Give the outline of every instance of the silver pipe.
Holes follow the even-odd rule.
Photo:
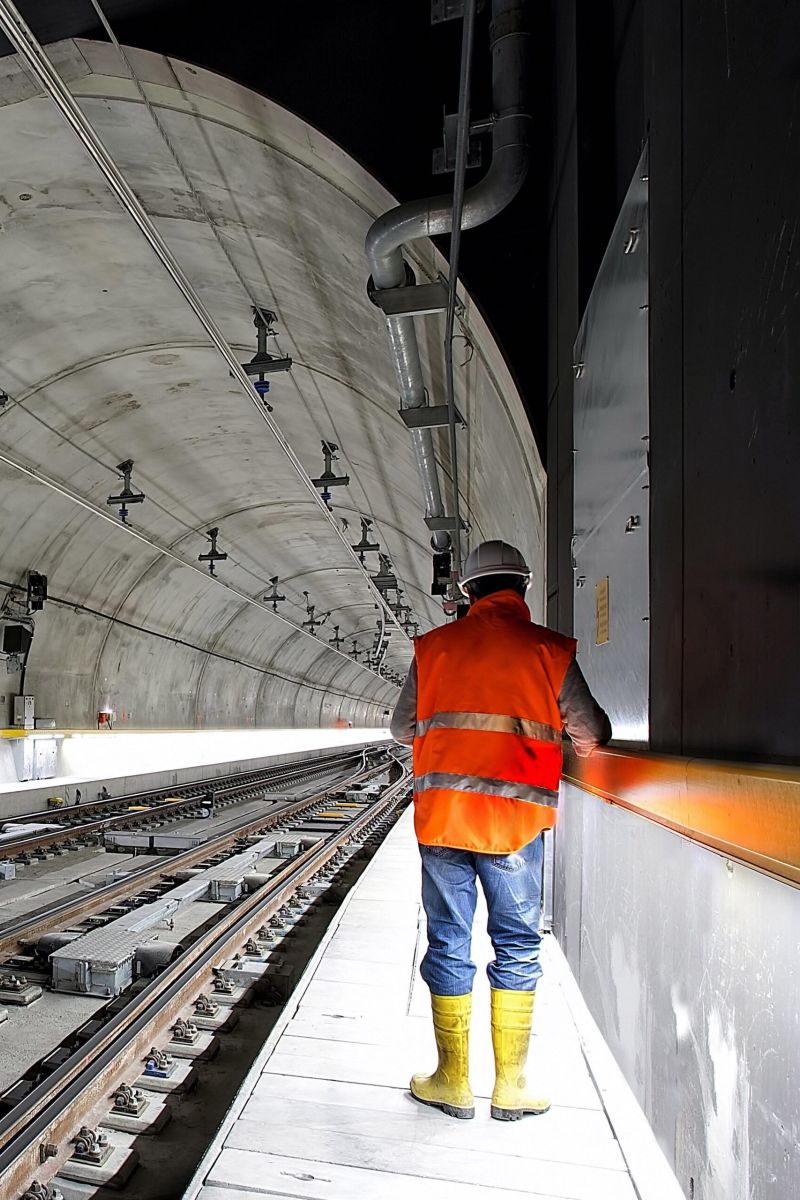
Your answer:
[[[464,194],[461,229],[470,229],[486,222],[503,210],[518,193],[529,168],[531,116],[526,110],[526,80],[529,37],[525,22],[527,0],[493,0],[491,37],[493,102],[492,161],[487,174]],[[405,203],[388,210],[372,224],[366,239],[366,250],[374,285],[379,290],[403,286],[407,276],[401,248],[408,241],[450,233],[453,225],[453,196],[444,195]],[[413,317],[389,317],[387,321],[392,352],[400,386],[401,409],[419,407],[427,404]],[[442,516],[444,512],[431,430],[413,430],[412,443],[424,491],[429,516]],[[447,549],[450,536],[438,533],[431,539],[436,549]]]
[[[391,317],[387,321],[390,344],[401,391],[400,400],[401,408],[408,409],[422,407],[427,403],[416,331],[413,317]],[[410,431],[412,446],[423,490],[426,511],[429,516],[442,516],[444,511],[431,429],[415,429]],[[448,549],[449,541],[448,533],[436,532],[431,539],[438,550]]]

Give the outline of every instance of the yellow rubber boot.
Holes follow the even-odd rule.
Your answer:
[[[540,1115],[549,1109],[550,1101],[528,1094],[525,1071],[532,1025],[535,992],[491,989],[491,1023],[496,1072],[496,1080],[491,1102],[491,1116],[498,1120],[517,1120],[527,1114]]]
[[[414,1075],[409,1085],[413,1097],[422,1103],[441,1109],[447,1115],[462,1119],[474,1118],[474,1097],[468,1080],[469,1030],[472,1002],[472,994],[450,997],[442,997],[431,994],[434,1031],[439,1059],[437,1070],[430,1076]]]

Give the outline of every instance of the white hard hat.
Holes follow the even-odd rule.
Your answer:
[[[515,575],[529,579],[531,572],[521,552],[515,547],[501,540],[490,540],[480,544],[470,552],[465,563],[463,576],[459,582],[462,593],[466,594],[465,586],[471,581],[493,575]]]

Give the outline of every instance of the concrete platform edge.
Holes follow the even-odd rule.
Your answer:
[[[226,1137],[238,1119],[250,1096],[252,1090],[287,1027],[295,1015],[301,1001],[331,940],[337,931],[349,906],[363,882],[372,871],[376,860],[377,854],[371,860],[342,902],[298,981],[279,1018],[263,1045],[258,1055],[238,1089],[235,1099],[226,1113],[183,1195],[182,1200],[195,1200],[204,1184],[204,1177],[208,1170],[210,1161],[221,1151]]]

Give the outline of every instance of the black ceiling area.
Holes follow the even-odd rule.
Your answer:
[[[431,24],[431,0],[287,0],[257,5],[251,0],[230,0],[225,5],[199,0],[102,0],[102,10],[123,44],[169,54],[227,76],[282,104],[339,143],[402,201],[450,190],[453,176],[432,174],[433,149],[442,143],[442,113],[456,111],[460,54],[461,20]],[[501,344],[516,379],[541,453],[545,453],[547,313],[547,276],[550,60],[547,9],[543,5],[536,14],[530,86],[534,126],[533,169],[515,201],[490,224],[464,234],[459,271]],[[69,37],[106,38],[91,0],[19,0],[18,7],[40,41],[46,43]],[[472,115],[475,120],[490,115],[489,5],[479,6],[473,64]],[[467,171],[467,186],[478,179],[488,163],[490,146],[484,148],[484,165]],[[449,239],[439,239],[440,249],[447,253]],[[0,45],[7,54],[11,48],[0,36]]]

